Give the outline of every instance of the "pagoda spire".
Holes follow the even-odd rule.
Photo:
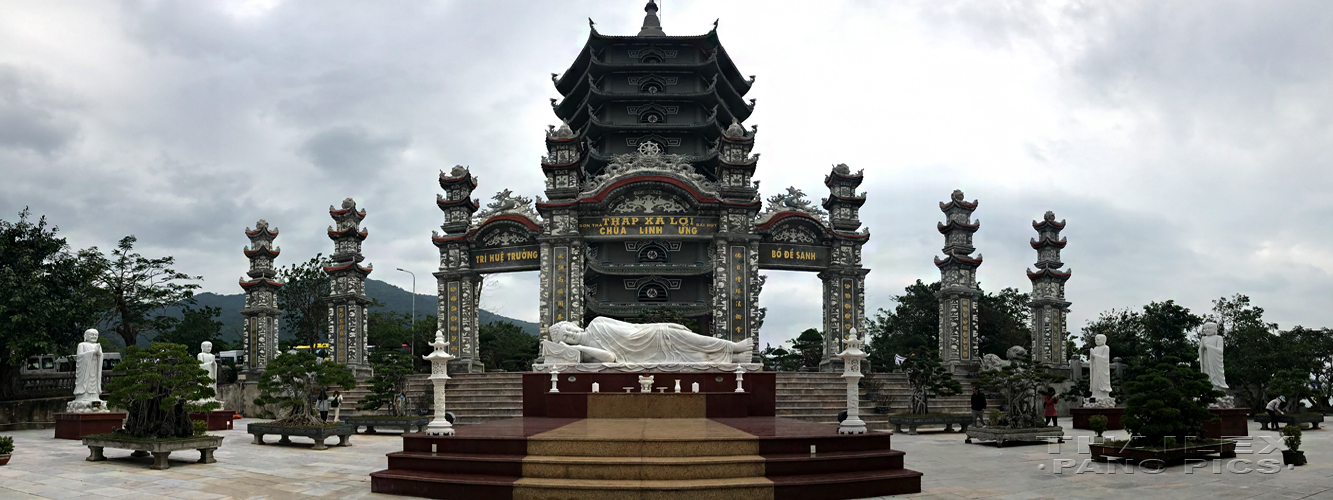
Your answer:
[[[971,221],[971,215],[978,205],[977,201],[966,202],[962,190],[953,190],[950,202],[938,204],[948,222],[937,224],[937,230],[945,236],[944,257],[933,260],[941,273],[941,289],[936,295],[939,302],[940,324],[939,346],[940,358],[948,367],[965,369],[980,362],[980,355],[977,334],[978,301],[981,293],[976,283],[976,270],[982,263],[982,255],[970,256],[975,250],[972,244],[972,236],[979,228],[979,221]]]
[[[1066,225],[1065,221],[1056,222],[1054,213],[1048,210],[1041,221],[1034,221],[1033,226],[1039,237],[1030,241],[1031,247],[1038,252],[1037,271],[1028,270],[1027,274],[1032,283],[1033,289],[1030,302],[1033,342],[1032,356],[1035,361],[1050,365],[1063,366],[1068,362],[1066,344],[1067,338],[1066,321],[1071,303],[1065,300],[1065,283],[1072,274],[1069,270],[1059,271],[1062,266],[1060,251],[1066,246],[1066,240],[1058,235]]]
[[[277,308],[276,295],[283,283],[277,280],[277,270],[273,263],[281,250],[272,243],[279,232],[276,228],[271,229],[265,220],[259,219],[254,230],[247,228],[245,232],[251,243],[243,252],[250,261],[250,268],[247,274],[249,279],[242,278],[239,283],[245,293],[245,305],[240,312],[244,319],[244,334],[243,338],[245,371],[254,375],[263,372],[268,362],[278,355],[279,321],[281,310]]]
[[[649,0],[644,9],[647,13],[640,31],[637,36],[666,36],[661,27],[660,19],[657,14],[658,8],[654,0]]]

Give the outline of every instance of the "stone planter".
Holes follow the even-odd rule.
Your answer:
[[[313,450],[324,450],[328,449],[324,441],[329,437],[336,436],[340,439],[337,446],[351,446],[349,439],[356,429],[351,425],[343,424],[326,426],[306,427],[288,426],[269,424],[248,424],[246,432],[254,436],[253,444],[261,445],[268,444],[264,442],[264,435],[280,435],[279,444],[289,444],[291,435],[311,438],[314,442]]]
[[[1091,416],[1100,415],[1107,417],[1107,426],[1106,430],[1119,430],[1124,429],[1121,419],[1125,412],[1125,408],[1116,408],[1070,408],[1074,429],[1091,430],[1088,420]]]
[[[1303,451],[1282,450],[1283,459],[1283,463],[1288,465],[1299,466],[1306,465],[1307,462]]]
[[[197,450],[201,453],[198,463],[216,463],[212,453],[221,445],[224,437],[207,435],[184,439],[154,440],[146,440],[119,438],[112,436],[95,435],[82,438],[82,444],[90,449],[90,455],[86,461],[103,461],[107,460],[103,453],[104,448],[133,450],[131,456],[138,457],[152,455],[155,461],[149,468],[160,470],[169,469],[168,457],[173,451]]]
[[[354,433],[359,433],[361,425],[366,427],[365,434],[377,434],[375,427],[400,428],[404,434],[410,433],[414,429],[418,432],[423,432],[426,425],[430,422],[431,418],[427,416],[405,417],[371,416],[359,416],[355,417],[345,417],[341,419],[342,423],[352,426]]]
[[[1229,440],[1221,443],[1193,446],[1185,446],[1163,450],[1156,450],[1140,448],[1134,448],[1121,445],[1090,445],[1089,450],[1094,461],[1104,462],[1111,458],[1125,459],[1138,461],[1151,460],[1157,460],[1164,463],[1171,462],[1179,462],[1186,459],[1206,457],[1212,455],[1218,455],[1222,458],[1232,458],[1236,457],[1235,448],[1236,442]]]
[[[917,435],[917,426],[928,425],[945,425],[945,432],[954,432],[953,426],[957,424],[961,426],[961,431],[967,431],[969,426],[973,421],[971,415],[964,415],[960,414],[943,416],[939,415],[930,416],[892,415],[888,417],[888,422],[894,426],[895,432],[903,432],[902,427],[908,426],[907,434],[912,435]]]
[[[1310,424],[1312,430],[1319,429],[1319,424],[1324,422],[1324,415],[1317,413],[1304,413],[1302,414],[1295,414],[1279,415],[1278,418],[1279,423],[1294,424],[1298,425],[1304,423]],[[1266,426],[1270,424],[1270,417],[1266,414],[1258,414],[1253,417],[1254,421],[1264,424]]]
[[[1005,442],[1028,442],[1047,441],[1053,438],[1062,444],[1064,435],[1063,427],[1054,427],[1021,428],[1015,429],[991,427],[978,428],[974,427],[966,431],[967,435],[966,443],[971,443],[974,439],[984,441],[994,441],[997,447],[1002,447]]]

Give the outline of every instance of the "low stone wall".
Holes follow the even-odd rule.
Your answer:
[[[73,396],[5,401],[0,401],[0,429],[5,431],[30,429],[53,428],[55,424],[54,412],[65,412],[67,403],[73,400]]]
[[[255,405],[253,401],[261,395],[256,381],[238,381],[231,384],[217,385],[217,399],[223,403],[223,409],[236,411],[246,418],[272,418],[265,414],[273,410]]]

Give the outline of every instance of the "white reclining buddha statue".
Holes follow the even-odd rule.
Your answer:
[[[748,370],[754,368],[750,365],[754,343],[751,338],[736,342],[697,334],[682,325],[670,323],[635,324],[604,317],[598,317],[589,322],[586,328],[581,328],[576,324],[566,321],[551,325],[548,330],[552,340],[542,340],[542,354],[545,358],[545,364],[623,365],[627,368],[678,368],[690,365],[714,367],[733,367],[740,365]],[[536,368],[543,372],[542,364]]]

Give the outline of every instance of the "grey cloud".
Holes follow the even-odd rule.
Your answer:
[[[49,83],[42,81],[12,65],[0,64],[0,147],[30,150],[48,156],[63,148],[77,137],[79,130],[78,123],[68,117],[48,93]]]
[[[359,126],[340,126],[327,129],[307,139],[298,151],[317,166],[331,173],[373,174],[387,164],[397,161],[396,156],[400,155],[412,142],[410,137],[405,135],[390,135],[373,133],[364,127]]]

